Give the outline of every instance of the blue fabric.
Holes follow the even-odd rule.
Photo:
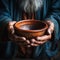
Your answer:
[[[54,38],[52,42],[50,41],[46,42],[44,45],[45,51],[47,54],[47,55],[51,57],[52,56],[56,55],[58,51],[58,47],[56,46],[58,39],[59,41],[60,33],[60,27],[59,29],[60,21],[60,0],[44,0],[43,10],[41,13],[41,10],[38,10],[36,13],[35,19],[40,20],[40,19],[45,20],[51,20],[55,25],[55,29],[54,34],[55,34]],[[10,21],[15,21],[13,20],[17,21],[22,20],[22,13],[21,9],[16,9],[17,7],[16,8],[17,3],[15,3],[19,0],[0,0],[0,5],[1,3],[0,7],[1,5],[0,10],[0,29],[3,25],[4,26],[3,29],[4,29],[6,23]],[[37,46],[39,47],[36,47],[33,53],[34,53],[34,57],[38,57],[40,55],[42,48],[43,50],[42,46]],[[11,49],[10,46],[11,48],[10,43],[8,42],[6,42],[10,44],[7,44],[8,46],[7,47],[6,54],[10,54],[8,53],[12,51],[9,50]],[[52,46],[53,44],[53,48]],[[9,51],[7,51],[8,49]],[[42,13],[42,12],[43,12],[44,13]],[[41,16],[42,15],[42,18]],[[3,30],[2,29],[2,31],[3,31]],[[54,47],[55,46],[57,47]],[[52,48],[52,49],[51,50],[51,48]]]

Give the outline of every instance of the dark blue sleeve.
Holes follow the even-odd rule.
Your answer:
[[[54,35],[52,41],[48,41],[45,45],[47,54],[51,57],[52,56],[56,55],[57,54],[59,50],[58,46],[58,42],[60,37],[60,0],[53,0],[53,4],[52,2],[50,9],[52,10],[49,11],[49,15],[47,16],[46,20],[51,20],[54,24],[55,25],[54,30]]]
[[[7,35],[7,31],[5,31],[6,29],[7,23],[10,21],[12,21],[11,15],[10,11],[11,12],[9,8],[9,0],[0,0],[0,58],[6,57],[10,57],[14,54],[12,53],[14,50],[15,45],[10,41],[7,41],[3,42],[3,39],[5,39],[4,37]],[[3,33],[4,35],[4,36],[2,40]],[[1,41],[2,41],[2,42],[1,43]]]
[[[8,33],[4,30],[8,29],[5,27],[7,27],[7,23],[10,21],[12,21],[11,12],[11,6],[10,8],[11,3],[10,5],[11,1],[10,3],[9,0],[0,0],[0,42],[2,39],[3,34],[7,35],[6,34]]]
[[[48,13],[49,14],[46,19],[47,20],[51,20],[54,24],[55,26],[54,31],[55,37],[54,35],[55,40],[59,40],[60,36],[60,0],[53,0],[53,3],[52,1],[50,9]]]
[[[1,26],[2,27],[4,28],[7,23],[7,22],[12,21],[11,15],[10,12],[11,12],[9,8],[9,0],[0,0],[0,27],[2,30]]]

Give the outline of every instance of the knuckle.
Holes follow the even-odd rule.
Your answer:
[[[35,42],[35,39],[31,39],[32,42]]]
[[[24,37],[20,37],[24,40],[26,40],[26,38]]]

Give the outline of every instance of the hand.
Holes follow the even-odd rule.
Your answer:
[[[17,21],[12,21],[8,23],[8,35],[9,39],[15,42],[19,45],[23,44],[21,45],[26,44],[26,45],[30,44],[29,40],[28,40],[24,37],[20,37],[14,34],[15,32],[14,31],[14,27],[13,26],[16,22]]]
[[[49,27],[47,31],[48,33],[48,35],[46,35],[39,37],[41,36],[37,37],[35,38],[37,39],[32,38],[34,39],[31,39],[31,43],[32,41],[31,46],[37,46],[45,43],[46,42],[50,39],[51,39],[53,31],[54,31],[54,23],[50,22],[52,21],[47,21],[47,22],[49,25]]]

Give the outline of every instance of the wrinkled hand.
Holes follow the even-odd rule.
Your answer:
[[[20,42],[23,42],[24,45],[24,41],[26,43],[28,47],[33,46],[37,46],[43,44],[49,40],[50,39],[51,39],[53,31],[54,31],[54,25],[51,21],[47,21],[47,22],[49,25],[49,27],[47,31],[49,35],[45,35],[40,37],[36,37],[36,39],[34,39],[34,38],[29,41],[30,40],[28,40],[24,37],[20,37],[14,34],[14,29],[13,25],[17,22],[15,21],[11,22],[9,22],[8,25],[9,38],[10,39],[13,41],[14,39],[14,41],[19,43],[20,45]],[[31,44],[30,42],[31,40]]]
[[[52,21],[47,21],[47,22],[49,25],[49,27],[47,31],[48,33],[48,35],[45,35],[40,37],[36,37],[36,39],[32,38],[34,39],[31,39],[31,43],[32,41],[31,46],[37,46],[43,44],[49,40],[50,39],[51,39],[53,31],[54,31],[54,23],[50,22]]]
[[[29,40],[28,40],[24,37],[20,37],[13,33],[16,33],[14,31],[14,27],[13,26],[16,22],[17,21],[12,21],[8,23],[8,35],[9,39],[17,43],[18,44],[22,44],[22,46],[25,42],[25,44],[29,44],[30,43]]]

